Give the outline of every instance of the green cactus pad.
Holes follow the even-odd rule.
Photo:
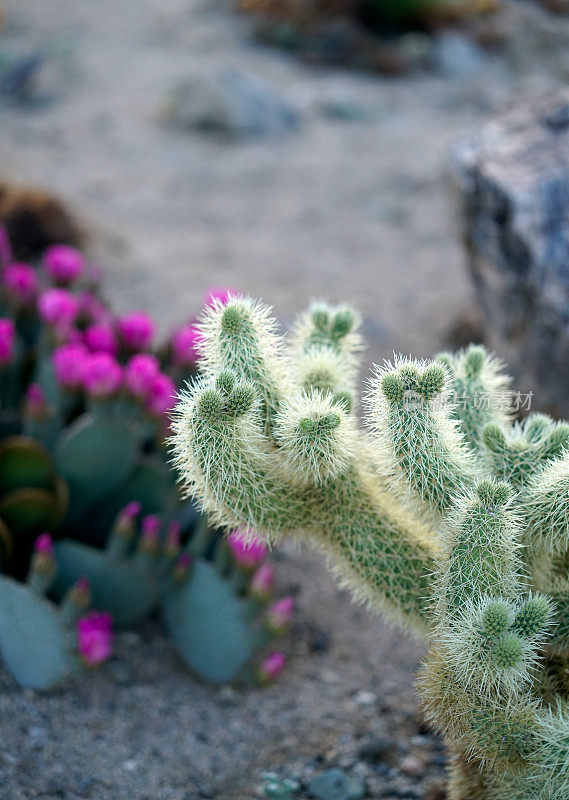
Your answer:
[[[53,461],[47,450],[35,440],[24,436],[13,436],[4,440],[0,447],[0,495],[25,487],[50,490],[53,486],[55,473]]]
[[[189,579],[180,586],[176,586],[166,593],[163,602],[163,612],[165,623],[179,655],[192,672],[205,681],[216,684],[231,681],[237,678],[253,654],[256,644],[256,637],[250,621],[249,606],[246,601],[235,596],[229,583],[221,577],[213,564],[198,559],[192,566]]]
[[[159,594],[157,582],[139,568],[134,561],[126,559],[115,561],[109,558],[105,553],[75,542],[65,540],[56,544],[56,556],[58,564],[58,572],[53,589],[55,595],[60,598],[80,577],[85,576],[90,580],[93,607],[110,612],[116,625],[130,625],[145,617],[158,604]]]
[[[49,689],[63,681],[74,668],[74,659],[71,647],[72,633],[64,624],[59,611],[54,605],[45,599],[32,593],[27,587],[10,578],[3,576],[0,580],[0,653],[8,670],[21,686],[39,690]]]
[[[55,457],[57,468],[68,482],[71,496],[70,519],[75,519],[112,492],[117,490],[128,478],[134,468],[137,455],[137,441],[124,425],[114,421],[98,419],[90,415],[83,415],[63,433],[56,447]]]

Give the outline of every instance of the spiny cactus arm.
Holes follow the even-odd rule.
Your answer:
[[[271,543],[283,536],[304,535],[336,559],[339,573],[359,594],[409,628],[424,633],[430,621],[430,578],[434,566],[428,530],[404,511],[380,489],[374,477],[365,472],[366,459],[352,458],[351,453],[361,454],[366,442],[350,441],[355,434],[354,423],[342,406],[316,392],[311,395],[299,395],[283,404],[274,424],[279,446],[276,452],[260,431],[252,387],[236,383],[225,373],[213,381],[205,377],[189,389],[178,405],[173,425],[173,453],[186,492],[197,497],[216,522],[227,527],[251,527]]]
[[[459,423],[460,429],[468,443],[476,450],[481,446],[482,431],[485,425],[492,422],[502,425],[509,425],[509,416],[510,400],[508,388],[511,379],[503,373],[504,364],[493,355],[488,353],[483,346],[472,345],[456,354],[442,353],[437,357],[436,361],[445,365],[451,374],[452,415]]]
[[[383,368],[377,369],[368,397],[368,416],[375,440],[378,461],[385,463],[389,485],[396,493],[409,495],[440,515],[451,507],[454,497],[472,484],[478,476],[478,469],[472,452],[465,443],[455,420],[451,418],[451,408],[446,398],[449,390],[448,374],[443,364],[427,363],[399,357],[393,365],[387,362]]]
[[[439,612],[447,621],[468,601],[485,596],[513,599],[518,595],[521,589],[522,564],[520,554],[521,543],[518,517],[513,506],[512,493],[507,484],[485,479],[477,484],[475,489],[465,492],[455,499],[455,503],[440,532],[441,554],[438,565],[437,593],[439,600]]]
[[[531,477],[527,485],[524,500],[524,512],[525,522],[524,539],[529,551],[537,554],[562,555],[569,549],[569,455],[565,454],[561,458],[553,460],[539,472]]]
[[[289,390],[288,367],[282,355],[283,339],[276,331],[277,323],[270,315],[270,308],[257,301],[244,297],[233,297],[225,305],[217,301],[205,311],[198,325],[201,335],[199,344],[200,356],[200,366],[202,373],[211,377],[226,371],[232,372],[239,380],[249,382],[255,386],[259,396],[259,413],[265,435],[271,438],[274,419],[283,397]]]
[[[569,422],[555,422],[544,414],[532,414],[522,423],[516,423],[509,430],[496,423],[489,423],[483,428],[482,439],[484,448],[483,457],[489,471],[498,479],[508,481],[517,489],[523,489],[532,477],[551,462],[562,457],[569,444]]]
[[[354,406],[356,373],[358,365],[358,354],[362,346],[361,338],[358,332],[359,317],[354,310],[346,306],[332,306],[323,302],[317,302],[312,304],[296,321],[292,331],[290,351],[294,383],[303,390],[317,389],[324,393],[330,392],[337,401],[343,401],[349,410]]]

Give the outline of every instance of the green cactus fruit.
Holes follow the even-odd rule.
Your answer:
[[[192,565],[187,579],[180,584],[173,582],[165,592],[162,607],[164,621],[176,649],[187,667],[197,676],[207,682],[217,684],[234,680],[240,676],[258,645],[258,636],[251,623],[251,604],[243,598],[236,596],[229,580],[221,576],[214,563],[198,559]]]
[[[4,440],[0,445],[0,495],[4,495],[12,491],[25,487],[49,490],[52,488],[55,476],[55,471],[53,460],[47,450],[33,439],[22,436],[15,436]]]
[[[58,608],[46,599],[33,593],[24,585],[6,576],[0,576],[0,653],[8,670],[21,686],[37,690],[49,689],[63,682],[74,670],[76,662],[73,650],[73,636]]]
[[[88,577],[90,583],[92,600],[94,607],[111,613],[116,624],[120,626],[131,625],[145,617],[157,606],[159,599],[159,585],[156,579],[141,567],[134,558],[113,559],[104,551],[100,551],[74,541],[64,540],[56,544],[56,556],[59,570],[52,590],[57,598],[61,598],[74,583],[82,576]]]
[[[101,500],[119,489],[133,472],[138,454],[137,440],[122,423],[104,419],[86,413],[64,431],[57,443],[55,451],[55,459],[58,470],[68,482],[70,493],[70,507],[67,519],[72,521],[78,519]]]

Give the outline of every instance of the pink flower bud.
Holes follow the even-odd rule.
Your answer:
[[[180,367],[188,367],[194,365],[197,361],[199,356],[197,347],[202,335],[198,328],[194,325],[189,325],[175,331],[171,338],[172,359],[175,366]]]
[[[27,419],[40,422],[44,421],[49,415],[49,409],[46,400],[44,391],[41,385],[36,383],[30,383],[26,389],[23,404],[23,416]]]
[[[161,527],[161,522],[158,516],[154,515],[148,515],[142,520],[141,529],[142,536],[149,541],[158,541]]]
[[[89,579],[84,576],[79,578],[71,588],[66,598],[66,602],[70,602],[77,610],[83,610],[87,608],[91,601],[91,588]]]
[[[292,597],[286,596],[272,604],[268,611],[265,619],[265,623],[268,630],[275,634],[283,634],[288,630],[294,611],[294,601]]]
[[[125,387],[133,397],[139,400],[146,400],[151,392],[155,380],[160,373],[160,366],[157,358],[148,354],[138,354],[131,358],[125,369],[124,378]]]
[[[83,375],[83,385],[88,395],[95,399],[102,400],[107,399],[116,394],[122,383],[123,370],[114,358],[109,353],[91,353],[86,358]]]
[[[173,520],[168,526],[166,532],[165,551],[168,556],[173,557],[177,555],[180,549],[181,531],[181,523],[177,520]]]
[[[0,321],[0,368],[9,364],[12,360],[14,355],[15,339],[15,331],[13,322],[9,319],[3,318]]]
[[[146,349],[151,345],[155,331],[155,327],[154,322],[150,316],[143,312],[133,312],[120,318],[118,324],[119,333],[126,348],[132,351],[136,351]]]
[[[60,385],[69,390],[76,390],[82,386],[85,370],[89,355],[85,347],[81,344],[74,344],[73,343],[63,345],[55,349],[52,356],[52,361],[56,378]]]
[[[2,288],[7,299],[18,307],[29,306],[34,302],[38,289],[38,278],[36,270],[28,264],[14,263],[5,267],[1,275]]]
[[[263,563],[257,570],[252,577],[249,589],[252,597],[259,601],[266,601],[271,595],[273,590],[275,577],[274,569],[272,565],[268,563]]]
[[[54,547],[53,540],[52,536],[48,533],[43,533],[35,540],[34,547],[35,552],[45,556],[53,556],[54,552]]]
[[[146,403],[146,410],[153,416],[160,417],[173,408],[177,401],[177,390],[175,385],[169,376],[161,373],[154,378]]]
[[[79,304],[77,298],[65,289],[59,288],[53,288],[45,291],[39,298],[38,307],[40,315],[45,322],[60,329],[65,329],[71,326],[77,315],[79,310]]]
[[[117,517],[114,524],[112,533],[116,534],[125,539],[130,539],[133,537],[135,530],[135,521],[141,509],[141,504],[136,501],[131,501],[123,508]]]
[[[237,565],[242,569],[246,571],[253,571],[266,556],[267,550],[263,542],[250,530],[246,532],[235,530],[228,536],[228,544],[234,560]]]
[[[103,322],[90,325],[84,332],[84,342],[90,352],[106,352],[114,356],[117,352],[118,348],[114,331],[111,325]]]
[[[193,562],[193,558],[190,553],[184,552],[178,558],[174,567],[173,574],[174,579],[180,582],[186,579]]]
[[[112,628],[112,616],[108,613],[93,612],[77,621],[78,650],[84,663],[89,666],[97,666],[109,658],[112,652],[113,633]]]
[[[286,660],[284,654],[278,652],[274,652],[265,657],[260,666],[257,673],[257,680],[262,685],[267,685],[274,682],[278,677],[284,668]]]
[[[77,279],[82,273],[84,269],[84,259],[81,253],[74,248],[66,245],[54,245],[47,248],[44,254],[44,262],[45,268],[49,276],[55,283],[62,284],[67,284]]]
[[[213,287],[207,291],[204,297],[204,305],[209,306],[213,306],[216,304],[220,304],[224,305],[228,303],[231,298],[238,296],[238,292],[230,288]]]
[[[141,506],[140,502],[136,501],[131,501],[123,508],[120,515],[124,520],[128,520],[132,522],[137,517],[141,510]]]

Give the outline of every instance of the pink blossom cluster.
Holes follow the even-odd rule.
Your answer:
[[[94,611],[77,621],[77,645],[82,661],[88,666],[98,666],[109,658],[112,653],[113,632],[112,627],[112,616],[108,613],[99,613]]]

